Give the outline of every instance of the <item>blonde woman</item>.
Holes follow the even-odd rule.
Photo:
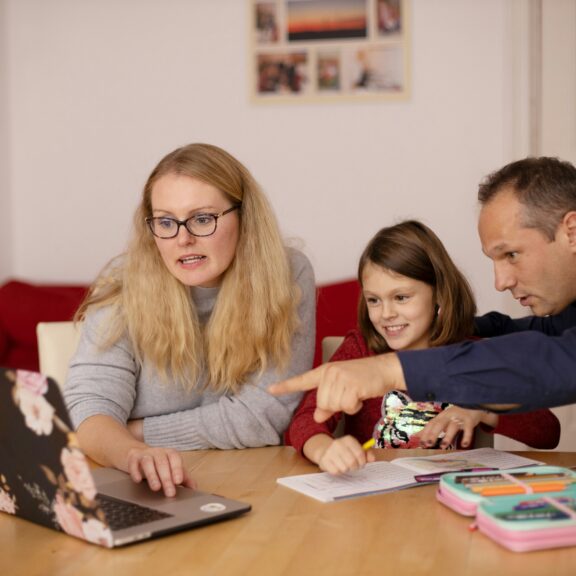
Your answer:
[[[134,234],[125,254],[111,262],[96,280],[76,316],[84,322],[79,348],[71,363],[65,389],[66,402],[85,452],[98,463],[124,470],[137,482],[146,479],[151,488],[173,496],[176,484],[195,485],[183,466],[179,450],[244,448],[279,444],[301,394],[276,399],[266,391],[269,384],[305,371],[312,366],[315,331],[315,281],[310,263],[301,252],[284,246],[273,212],[255,180],[241,163],[219,147],[205,144],[192,144],[173,151],[160,161],[149,177],[134,219]]]

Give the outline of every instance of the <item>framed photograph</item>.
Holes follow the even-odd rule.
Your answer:
[[[396,100],[408,98],[410,92],[409,55],[409,0],[248,0],[249,6],[250,37],[249,56],[251,73],[250,84],[250,98],[257,103],[278,102],[307,102],[319,100]]]

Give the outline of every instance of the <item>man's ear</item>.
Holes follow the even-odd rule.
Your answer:
[[[571,247],[572,251],[576,253],[576,211],[571,211],[566,213],[562,221],[562,225],[566,234],[568,239],[569,245]]]

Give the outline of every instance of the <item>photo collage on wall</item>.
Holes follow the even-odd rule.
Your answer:
[[[251,97],[257,102],[336,100],[364,100],[368,99],[391,100],[406,99],[409,94],[408,0],[250,0],[250,58],[252,65]]]

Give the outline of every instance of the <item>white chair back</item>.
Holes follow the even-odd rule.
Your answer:
[[[71,322],[42,322],[38,323],[36,328],[40,366],[40,372],[46,376],[52,377],[59,385],[62,388],[65,382],[70,361],[78,346],[81,328],[81,323]]]
[[[322,347],[322,363],[328,362],[334,353],[343,341],[345,337],[339,336],[329,336],[323,338],[321,343]]]

